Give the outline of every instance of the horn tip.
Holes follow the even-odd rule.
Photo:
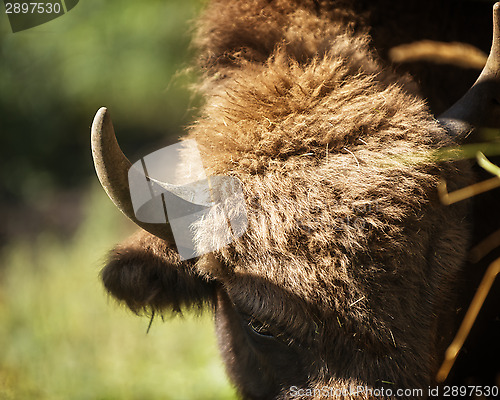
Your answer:
[[[91,143],[93,151],[102,145],[102,141],[106,139],[110,134],[114,136],[114,131],[112,126],[109,112],[106,107],[101,107],[96,113],[92,123],[91,130]]]
[[[108,110],[106,107],[102,107],[96,112],[92,125],[92,129],[96,128],[102,125],[105,119],[105,118],[109,118],[109,115]]]
[[[493,6],[493,26],[494,30],[498,27],[500,16],[500,1],[498,2],[496,2]]]

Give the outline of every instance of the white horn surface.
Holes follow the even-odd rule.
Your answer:
[[[91,133],[91,142],[92,154],[97,175],[103,187],[110,198],[117,207],[130,219],[139,226],[154,235],[167,240],[173,240],[172,232],[168,223],[148,223],[138,220],[135,214],[131,199],[129,186],[128,175],[129,170],[132,165],[123,153],[118,145],[110,116],[107,108],[103,107],[98,110],[95,116],[92,124]]]

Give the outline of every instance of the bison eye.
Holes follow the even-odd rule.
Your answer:
[[[268,325],[262,322],[250,315],[244,314],[243,313],[243,317],[248,327],[252,333],[257,335],[261,337],[271,338],[275,338],[273,334],[270,330]]]

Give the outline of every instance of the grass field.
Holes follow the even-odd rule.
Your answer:
[[[211,313],[198,317],[187,315],[183,318],[166,318],[164,323],[156,319],[147,335],[148,317],[140,318],[118,306],[105,293],[98,276],[107,250],[131,229],[100,188],[94,188],[88,196],[85,220],[74,237],[65,239],[49,233],[40,234],[33,242],[19,241],[4,248],[0,263],[0,399],[74,400],[234,399],[235,395],[227,380],[217,350]]]

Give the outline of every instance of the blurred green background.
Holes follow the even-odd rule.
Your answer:
[[[209,312],[199,317],[188,314],[183,318],[166,317],[164,324],[157,318],[146,335],[149,319],[133,315],[107,297],[98,276],[108,250],[135,229],[116,209],[99,186],[93,169],[89,145],[90,127],[94,114],[100,106],[107,106],[113,118],[119,141],[133,163],[141,156],[176,141],[193,119],[200,100],[188,90],[197,77],[189,68],[195,55],[189,44],[194,25],[192,20],[203,6],[201,0],[151,0],[144,2],[125,0],[83,0],[67,14],[43,25],[13,34],[3,4],[0,8],[0,399],[233,399],[235,395],[226,378],[216,346],[212,317]]]

